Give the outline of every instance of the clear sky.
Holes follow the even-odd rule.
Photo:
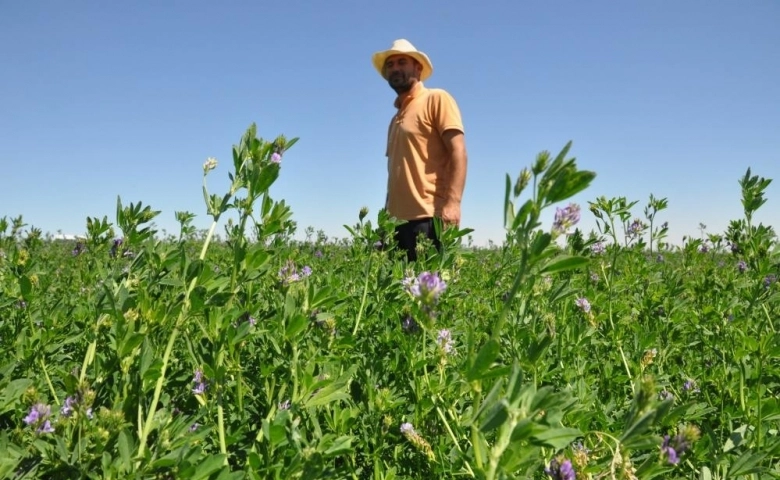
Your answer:
[[[502,216],[505,173],[514,178],[542,149],[557,153],[570,139],[580,167],[599,174],[590,188],[573,199],[583,206],[582,226],[587,230],[595,226],[586,202],[602,195],[639,200],[634,213],[639,216],[651,193],[669,199],[669,208],[658,217],[670,224],[671,241],[699,233],[699,222],[711,233],[722,233],[731,219],[742,218],[738,180],[749,166],[757,174],[774,179],[757,220],[780,228],[780,0],[528,1],[405,1],[182,1],[84,2],[0,0],[0,216],[19,216],[45,232],[84,233],[87,216],[115,218],[116,197],[162,210],[156,224],[176,234],[175,210],[195,212],[198,227],[208,226],[201,190],[202,163],[211,155],[222,162],[209,178],[215,194],[225,192],[232,147],[253,121],[264,139],[283,134],[301,139],[284,157],[281,177],[272,188],[272,196],[290,203],[301,236],[308,225],[333,237],[349,236],[342,224],[355,224],[360,207],[369,206],[372,219],[385,200],[385,142],[395,94],[371,66],[370,56],[404,37],[431,57],[435,72],[425,85],[446,88],[458,101],[465,123],[469,165],[461,226],[474,228],[475,244],[504,239]]]

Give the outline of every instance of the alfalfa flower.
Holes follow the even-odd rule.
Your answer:
[[[195,383],[195,387],[191,390],[194,395],[200,395],[204,394],[207,387],[206,383],[203,377],[203,371],[199,368],[195,370],[193,377],[193,383]]]
[[[652,349],[645,350],[643,357],[640,362],[642,367],[644,368],[653,363],[654,358],[657,356],[657,349],[654,348]]]
[[[589,313],[591,310],[591,306],[589,302],[586,298],[582,297],[575,299],[575,305],[581,310],[585,313]]]
[[[218,164],[217,160],[213,157],[208,157],[206,161],[204,162],[203,167],[204,174],[205,174],[212,170],[216,168]]]
[[[543,470],[548,476],[555,480],[576,480],[576,475],[574,469],[570,460],[563,458],[562,461],[557,458],[553,458],[548,466]]]
[[[444,353],[447,354],[451,353],[453,349],[453,344],[450,331],[447,329],[441,329],[438,333],[437,339],[437,343]]]
[[[51,433],[55,431],[51,424],[49,419],[51,411],[50,407],[47,405],[39,402],[32,406],[27,416],[23,419],[24,423],[35,428],[36,434]]]
[[[689,451],[692,444],[700,438],[700,432],[697,426],[691,425],[687,425],[678,430],[678,434],[673,437],[665,434],[661,449],[661,458],[666,460],[670,464],[674,465],[679,464],[680,456]]]
[[[569,229],[578,223],[580,219],[580,205],[571,202],[568,206],[562,209],[558,207],[556,210],[553,226],[553,232],[557,234],[563,234],[567,233]]]
[[[446,282],[435,273],[424,271],[415,278],[406,278],[403,282],[408,292],[416,299],[425,306],[431,306],[437,303],[442,293],[446,290],[447,286]]]
[[[275,152],[271,155],[270,162],[276,164],[280,164],[281,162],[282,157],[280,153],[276,152]]]
[[[435,456],[429,443],[420,435],[416,431],[411,423],[405,422],[400,427],[400,432],[417,450],[422,452],[431,461],[435,461]]]

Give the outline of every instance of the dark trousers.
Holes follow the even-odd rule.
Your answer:
[[[411,220],[397,227],[395,231],[395,239],[401,249],[406,251],[408,261],[414,261],[418,258],[416,248],[418,241],[418,236],[422,235],[426,238],[431,239],[437,250],[441,251],[441,244],[439,239],[436,235],[433,218],[424,218],[426,219]]]

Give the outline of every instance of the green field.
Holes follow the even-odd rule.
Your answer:
[[[560,152],[543,152],[524,169],[506,176],[506,240],[493,248],[470,248],[468,228],[443,231],[443,251],[423,247],[421,261],[407,265],[385,235],[397,222],[382,212],[357,211],[348,241],[333,241],[309,228],[306,240],[294,240],[294,212],[270,191],[284,164],[274,161],[296,142],[281,137],[263,141],[252,126],[233,148],[232,162],[204,164],[204,201],[214,227],[204,232],[192,227],[194,213],[175,212],[182,231],[164,238],[152,225],[159,212],[150,206],[118,200],[115,220],[88,217],[83,240],[58,241],[13,216],[0,219],[0,472],[4,478],[381,479],[427,478],[610,479],[764,479],[780,477],[780,334],[780,250],[773,228],[752,222],[769,181],[748,171],[740,182],[745,216],[732,221],[725,233],[704,235],[673,247],[666,242],[665,199],[594,199],[586,208],[599,219],[596,232],[578,231],[579,208],[566,202],[587,188],[597,173],[579,170],[567,144]],[[207,178],[230,173],[231,192],[211,194]],[[541,228],[541,215],[559,208],[553,229]]]

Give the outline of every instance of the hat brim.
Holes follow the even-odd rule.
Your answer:
[[[422,70],[420,80],[423,81],[430,77],[433,72],[432,63],[426,54],[422,52],[411,52],[391,49],[375,53],[372,57],[373,65],[382,78],[386,78],[383,74],[383,67],[387,58],[394,55],[404,55],[416,59],[422,66]]]

